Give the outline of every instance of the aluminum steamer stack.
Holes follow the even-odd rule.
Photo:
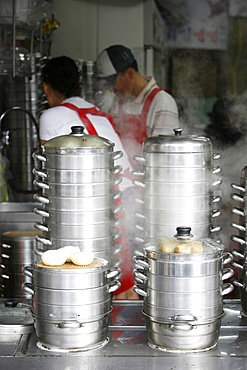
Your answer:
[[[233,217],[237,218],[232,222],[231,226],[237,230],[237,234],[232,235],[231,238],[236,244],[238,248],[231,250],[234,258],[232,265],[237,268],[238,273],[239,272],[238,276],[233,279],[233,284],[238,287],[239,287],[239,291],[242,309],[242,315],[247,317],[247,255],[246,238],[247,222],[246,213],[247,207],[246,202],[247,170],[247,166],[241,170],[240,180],[240,184],[231,183],[231,187],[238,192],[236,192],[231,195],[231,197],[236,203],[236,207],[232,208]]]
[[[121,196],[121,192],[115,189],[121,180],[121,176],[115,176],[123,170],[121,166],[114,166],[114,161],[122,156],[122,152],[114,152],[112,143],[106,139],[98,136],[83,134],[83,127],[73,126],[71,135],[65,135],[54,138],[44,144],[44,154],[35,153],[35,159],[42,161],[42,170],[34,170],[35,174],[42,179],[35,181],[36,186],[42,189],[42,195],[36,193],[35,199],[43,204],[43,208],[35,208],[35,213],[42,216],[43,222],[34,224],[37,229],[43,231],[43,237],[36,238],[43,243],[43,250],[54,249],[70,245],[79,246],[81,251],[92,251],[96,257],[106,259],[112,267],[116,262],[114,255],[116,248],[115,242],[119,236],[117,226],[120,221],[114,217],[119,207],[115,202]]]
[[[224,253],[224,246],[209,238],[201,238],[194,241],[190,227],[177,227],[177,234],[172,238],[144,244],[144,254],[133,257],[137,268],[133,271],[136,282],[134,290],[144,297],[143,313],[145,317],[148,341],[151,348],[172,352],[197,352],[209,350],[217,345],[223,313],[223,296],[233,291],[233,284],[223,282],[233,276],[233,269],[223,267],[233,260],[230,253]]]
[[[138,219],[136,227],[138,231],[136,240],[142,243],[147,241],[166,237],[174,234],[174,231],[178,225],[190,225],[196,238],[203,237],[211,237],[222,228],[216,224],[217,217],[222,213],[218,210],[220,198],[217,194],[217,188],[222,183],[217,174],[221,171],[220,166],[214,166],[213,161],[220,158],[220,156],[212,152],[212,143],[208,138],[196,136],[182,136],[182,129],[174,129],[175,136],[164,136],[150,137],[143,142],[142,157],[135,157],[135,160],[142,163],[142,169],[133,173],[137,178],[132,182],[141,189],[141,196],[136,200],[140,205],[140,211],[136,215]]]

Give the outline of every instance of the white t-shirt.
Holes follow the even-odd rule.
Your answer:
[[[84,126],[77,112],[67,107],[61,106],[55,106],[57,107],[50,108],[43,112],[40,118],[39,125],[39,129],[40,139],[46,141],[58,136],[70,134],[72,126]],[[131,172],[132,168],[127,156],[125,152],[120,139],[109,121],[106,117],[89,114],[86,116],[90,120],[98,134],[100,136],[109,140],[115,144],[114,151],[123,151],[123,157],[117,160],[116,164],[120,164],[123,168],[122,174],[126,171]],[[81,108],[91,108],[95,106],[79,97],[71,97],[62,102],[65,103],[69,103]],[[129,179],[123,176],[123,180],[120,185],[120,189],[123,190],[128,187],[132,186],[132,181]],[[84,128],[84,132],[88,134],[87,128]]]

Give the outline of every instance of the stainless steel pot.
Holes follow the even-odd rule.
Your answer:
[[[233,274],[233,270],[229,268],[222,269],[224,265],[232,261],[232,255],[224,252],[224,247],[210,238],[203,238],[194,241],[190,227],[178,227],[175,238],[167,240],[162,244],[157,239],[144,244],[144,255],[139,252],[134,257],[135,268],[134,275],[136,282],[134,289],[138,294],[144,297],[144,314],[146,318],[147,333],[150,346],[169,351],[179,350],[188,351],[204,351],[214,346],[219,334],[220,319],[223,313],[223,296],[231,292],[234,286],[230,283],[223,284],[223,280],[230,278]],[[180,253],[160,251],[161,245],[168,246],[173,245],[180,245]],[[195,241],[201,248],[199,253],[182,253],[183,247],[193,247]],[[204,337],[205,341],[195,339],[197,335]]]

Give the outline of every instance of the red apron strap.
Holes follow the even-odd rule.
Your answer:
[[[146,123],[146,120],[149,109],[154,97],[157,96],[155,95],[164,89],[157,87],[155,87],[147,97],[145,100],[142,110],[142,117],[143,115]]]
[[[85,108],[79,108],[72,104],[68,103],[62,103],[61,106],[64,106],[77,112],[81,120],[85,126],[89,134],[98,136],[98,134],[93,125],[86,115],[87,114],[94,114],[96,108],[95,107],[87,109]]]

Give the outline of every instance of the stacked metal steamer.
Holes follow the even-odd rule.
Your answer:
[[[214,223],[221,214],[220,210],[214,208],[220,203],[220,197],[216,195],[217,191],[217,187],[221,184],[221,179],[218,178],[218,174],[221,170],[221,166],[213,166],[213,160],[218,160],[220,156],[212,153],[212,143],[208,138],[195,136],[182,136],[182,129],[174,129],[175,136],[165,136],[151,137],[145,140],[143,146],[142,157],[135,157],[135,160],[142,163],[142,171],[134,172],[135,176],[143,176],[143,181],[134,180],[133,183],[142,189],[142,198],[135,200],[142,205],[142,211],[136,215],[139,219],[137,229],[141,231],[140,238],[136,238],[142,242],[166,236],[170,237],[175,232],[177,225],[189,225],[192,229],[193,233],[196,238],[213,236],[217,231],[220,231],[220,226]]]
[[[220,200],[219,196],[214,195],[214,191],[221,182],[217,175],[220,171],[220,166],[213,167],[213,160],[220,157],[213,154],[211,141],[205,137],[189,136],[181,136],[181,129],[175,129],[175,136],[159,136],[146,139],[143,145],[142,157],[136,157],[137,161],[142,162],[142,170],[135,172],[135,176],[143,176],[143,180],[134,180],[134,183],[142,189],[142,197],[136,201],[142,206],[142,211],[137,216],[140,222],[137,227],[143,234],[136,239],[144,244],[144,253],[137,252],[134,258],[135,264],[134,275],[136,282],[135,291],[139,294],[144,296],[144,313],[146,320],[148,338],[150,346],[167,351],[203,351],[211,348],[216,345],[223,311],[222,302],[222,296],[233,290],[232,284],[223,285],[223,281],[233,275],[232,269],[228,268],[223,270],[223,266],[231,261],[232,257],[229,253],[224,255],[222,245],[210,238],[221,227],[214,224],[214,220],[220,215],[220,210],[214,207]],[[196,240],[207,238],[207,242],[203,242],[204,252],[196,254],[180,254],[159,252],[159,240],[166,240],[170,241],[177,228],[184,225],[189,227]],[[186,232],[180,239],[187,239],[191,237],[187,227]]]
[[[115,235],[114,200],[119,197],[119,192],[114,192],[114,187],[119,181],[119,176],[114,176],[121,171],[121,166],[114,166],[114,160],[121,157],[122,153],[113,151],[114,144],[101,137],[83,134],[83,127],[72,127],[72,133],[52,139],[45,144],[43,154],[36,153],[34,157],[42,162],[42,169],[34,172],[42,178],[35,183],[42,189],[42,195],[36,194],[34,198],[42,203],[43,207],[34,211],[43,216],[43,223],[36,223],[36,228],[43,231],[43,237],[37,236],[37,240],[43,243],[43,249],[36,252],[41,255],[45,250],[58,248],[70,245],[80,247],[80,251],[89,251],[94,253],[95,259],[91,265],[83,266],[64,266],[60,267],[44,266],[38,261],[32,266],[26,266],[24,273],[32,278],[32,284],[25,284],[24,289],[33,295],[32,309],[38,345],[44,349],[69,350],[86,350],[104,345],[107,341],[108,328],[112,301],[112,293],[120,287],[119,279],[121,271],[113,260]]]
[[[238,273],[238,277],[233,279],[233,284],[238,287],[239,287],[239,291],[242,311],[241,312],[243,316],[247,316],[247,257],[246,238],[247,222],[246,217],[246,213],[247,205],[246,207],[247,166],[241,170],[240,179],[240,184],[232,183],[231,186],[234,190],[237,190],[237,194],[236,192],[231,195],[231,197],[236,203],[236,207],[232,208],[233,217],[238,218],[233,221],[231,225],[237,230],[237,234],[232,235],[231,239],[237,244],[238,248],[231,250],[234,258],[232,265],[237,268]]]

